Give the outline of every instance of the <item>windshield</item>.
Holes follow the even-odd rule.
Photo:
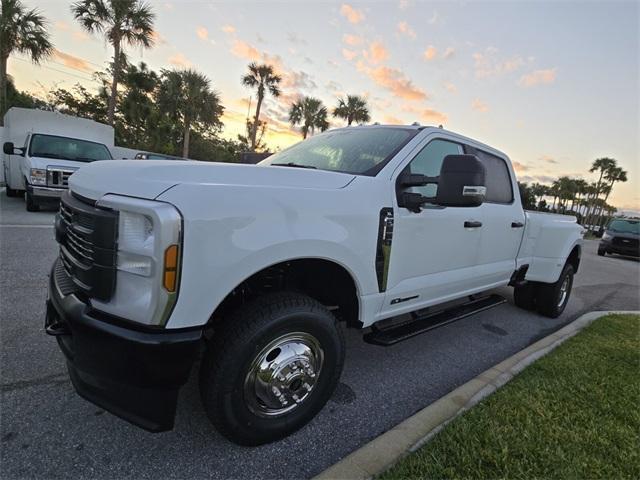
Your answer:
[[[90,162],[98,160],[113,159],[110,153],[105,145],[99,143],[83,140],[51,135],[35,134],[32,138],[29,151],[29,157],[35,157],[50,158],[77,161],[86,162]]]
[[[640,235],[640,220],[615,219],[616,220],[612,220],[608,227],[608,230],[620,233],[628,233],[633,234]]]
[[[391,157],[411,139],[420,130],[396,127],[368,128],[353,127],[328,132],[305,140],[260,162],[259,165],[279,165],[327,170],[347,173],[373,176],[378,173]]]

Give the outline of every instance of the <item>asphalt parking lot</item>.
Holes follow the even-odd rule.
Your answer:
[[[119,419],[80,398],[72,389],[62,357],[54,339],[45,335],[43,328],[47,273],[57,253],[52,230],[53,212],[26,213],[22,199],[8,199],[0,188],[0,416],[0,478],[307,478],[313,476],[381,433],[483,371],[590,310],[640,310],[640,263],[632,258],[595,256],[597,243],[588,240],[568,308],[560,319],[552,320],[513,307],[510,289],[499,290],[509,299],[509,303],[388,348],[364,344],[361,331],[347,330],[347,358],[341,382],[330,403],[307,427],[279,442],[256,448],[239,447],[225,440],[213,429],[201,408],[195,375],[181,392],[175,430],[152,435]]]

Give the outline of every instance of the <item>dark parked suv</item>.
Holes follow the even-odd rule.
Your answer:
[[[640,256],[640,219],[628,219],[618,218],[612,220],[609,224],[600,241],[598,249],[598,255],[603,256],[607,253],[615,253],[623,255],[636,256]]]

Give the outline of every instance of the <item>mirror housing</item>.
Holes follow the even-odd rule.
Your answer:
[[[11,142],[5,142],[3,145],[3,153],[9,155],[13,155],[14,153],[14,144]]]
[[[475,155],[448,155],[444,158],[438,182],[438,189],[434,203],[441,206],[464,207],[475,207],[480,206],[483,202],[486,194],[485,177],[486,174],[484,166]]]

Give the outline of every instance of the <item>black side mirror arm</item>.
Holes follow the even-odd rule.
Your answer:
[[[406,173],[401,176],[400,181],[400,186],[403,188],[417,187],[421,186],[425,186],[429,184],[437,184],[440,177],[431,177],[420,174],[416,174]]]
[[[431,199],[418,193],[408,192],[403,192],[400,196],[398,203],[400,207],[405,208],[414,213],[420,213],[423,205]]]

